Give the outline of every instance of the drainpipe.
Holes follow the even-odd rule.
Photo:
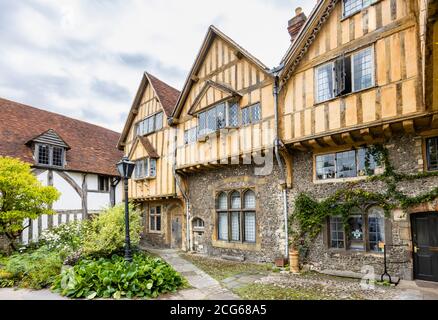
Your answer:
[[[274,75],[274,88],[273,92],[274,100],[275,126],[274,150],[277,162],[279,166],[281,174],[284,179],[285,183],[282,187],[283,199],[283,216],[284,220],[285,242],[285,258],[287,259],[289,255],[289,239],[288,234],[289,230],[288,225],[288,209],[287,178],[285,170],[279,151],[279,147],[284,147],[283,143],[279,137],[279,105],[278,101],[279,89],[279,79],[278,74],[284,67],[283,65],[272,70],[270,73]]]

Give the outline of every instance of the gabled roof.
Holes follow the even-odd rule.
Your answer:
[[[280,65],[284,67],[279,76],[282,85],[289,79],[295,68],[302,60],[302,59],[307,52],[309,48],[316,38],[322,27],[329,17],[339,0],[319,0],[313,9],[304,25],[294,41],[289,48],[286,54],[283,58]]]
[[[66,170],[115,176],[119,175],[116,169],[116,164],[124,154],[117,149],[117,144],[120,134],[102,127],[36,108],[0,98],[0,156],[7,156],[17,158],[34,165],[33,153],[28,142],[40,138],[53,138],[52,131],[71,149],[66,154]]]
[[[26,145],[30,145],[33,143],[44,143],[53,145],[63,147],[67,149],[71,149],[69,145],[52,129],[50,129],[31,139],[27,142],[26,141]]]
[[[202,98],[203,98],[210,88],[214,88],[219,90],[223,92],[227,95],[226,98],[237,97],[243,97],[240,93],[236,91],[232,88],[225,84],[220,83],[212,81],[213,80],[207,80],[197,97],[195,99],[188,113],[193,114],[196,110],[197,105],[199,104]]]
[[[138,111],[139,105],[148,84],[150,84],[154,91],[167,117],[171,117],[174,108],[177,100],[180,94],[178,90],[165,83],[149,73],[145,72],[143,75],[140,85],[132,105],[118,144],[118,148],[121,149],[125,140],[127,136]]]
[[[194,82],[193,77],[198,73],[201,66],[208,53],[211,46],[215,38],[218,37],[225,42],[231,47],[233,48],[243,56],[260,68],[267,76],[272,77],[272,76],[269,72],[269,68],[233,40],[226,35],[217,28],[215,26],[211,25],[208,30],[194,63],[188,76],[180,96],[176,104],[172,117],[177,118],[179,117],[183,106],[186,100],[192,86]]]
[[[147,137],[137,136],[133,143],[132,147],[128,156],[130,158],[132,158],[132,154],[133,154],[138,144],[141,144],[146,151],[148,155],[149,158],[155,159],[159,159],[160,157],[151,143]]]

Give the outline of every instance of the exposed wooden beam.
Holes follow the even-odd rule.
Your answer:
[[[415,133],[415,131],[414,120],[405,120],[407,121],[403,121],[403,127],[406,133],[411,134]]]
[[[193,75],[192,74],[191,79],[193,82],[198,82],[199,81],[199,77],[195,75]]]
[[[332,136],[325,136],[327,137],[323,137],[323,142],[332,147],[337,147],[338,145],[338,143],[334,140]]]
[[[355,142],[355,141],[352,135],[350,135],[352,134],[348,132],[346,133],[342,133],[342,138],[346,143],[350,144],[354,144]]]
[[[293,148],[297,149],[301,151],[305,151],[304,152],[308,151],[308,148],[301,143],[302,142],[298,142],[293,144]]]
[[[438,128],[438,114],[434,114],[432,117],[432,118],[431,122],[430,127],[434,129]]]
[[[244,59],[244,55],[239,51],[236,51],[235,54],[236,56],[240,61],[243,57]]]
[[[315,139],[312,139],[307,142],[313,149],[320,149],[324,147]]]
[[[367,143],[371,143],[374,139],[371,133],[370,128],[364,128],[366,129],[362,129],[361,128],[360,133],[362,137]]]
[[[383,133],[386,138],[390,138],[392,136],[392,132],[391,125],[389,124],[384,124],[383,127]]]

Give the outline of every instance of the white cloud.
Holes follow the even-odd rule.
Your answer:
[[[219,1],[205,0],[112,0],[57,0],[1,0],[0,6],[0,96],[78,118],[120,131],[139,84],[142,74],[146,70],[180,90],[197,54],[209,25],[214,24],[271,68],[277,65],[289,46],[289,39],[286,28],[287,22],[294,14],[294,9],[300,5],[308,15],[316,0],[223,0]]]

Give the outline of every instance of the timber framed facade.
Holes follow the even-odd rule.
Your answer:
[[[297,197],[304,192],[320,200],[351,184],[365,190],[384,189],[384,185],[366,178],[369,174],[380,175],[384,169],[371,160],[371,172],[366,150],[376,144],[384,145],[395,171],[405,175],[438,170],[437,35],[437,5],[427,0],[376,0],[367,2],[351,0],[323,0],[317,2],[308,19],[297,9],[297,16],[289,22],[291,45],[278,68],[270,69],[215,27],[210,27],[181,93],[173,97],[174,103],[163,124],[163,139],[157,133],[136,135],[135,123],[159,111],[160,107],[133,108],[119,147],[123,147],[132,160],[141,160],[155,151],[158,156],[156,178],[145,182],[130,181],[130,198],[152,205],[154,210],[147,209],[147,220],[156,224],[148,231],[151,242],[156,230],[157,207],[163,218],[160,244],[171,246],[179,242],[184,249],[240,260],[270,261],[288,254],[288,216],[292,215]],[[308,246],[304,263],[316,270],[335,270],[359,272],[364,265],[372,265],[378,275],[383,269],[382,245],[395,246],[389,253],[390,259],[404,262],[390,267],[390,272],[400,278],[438,280],[438,264],[435,251],[423,248],[436,248],[434,243],[421,244],[419,239],[436,239],[436,230],[428,231],[421,226],[425,221],[434,226],[438,206],[436,200],[408,210],[395,209],[386,217],[375,203],[363,203],[351,213],[348,231],[336,216],[327,220],[319,237]],[[431,176],[417,181],[403,181],[400,187],[411,195],[432,190],[438,183],[437,177]],[[158,104],[146,75],[134,105]],[[176,210],[181,226],[165,213],[170,210]],[[161,157],[169,158],[174,156],[167,165],[159,164]],[[183,237],[181,241],[173,239],[174,230]]]

